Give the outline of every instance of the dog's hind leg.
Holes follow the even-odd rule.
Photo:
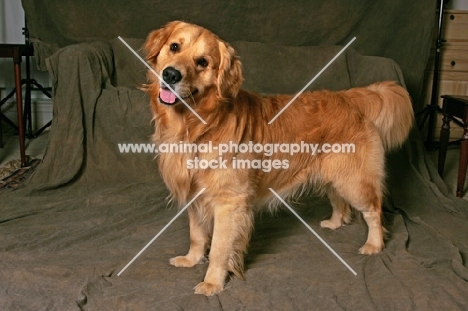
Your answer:
[[[357,177],[356,179],[341,184],[341,186],[336,188],[339,194],[355,208],[363,214],[366,223],[368,227],[368,235],[366,243],[360,248],[359,253],[364,254],[372,254],[379,253],[384,247],[383,235],[384,231],[381,218],[382,213],[381,206],[381,186],[379,182],[368,182],[361,178]]]
[[[336,190],[330,187],[328,191],[327,190],[327,195],[333,208],[332,216],[328,220],[324,220],[320,222],[320,226],[323,228],[336,229],[342,226],[342,225],[350,223],[351,219],[351,210],[350,206],[341,196],[337,194]]]
[[[362,212],[365,220],[368,226],[368,237],[366,242],[359,250],[359,254],[367,254],[367,255],[379,253],[383,249],[384,245],[383,237],[384,231],[381,222],[381,202],[376,203],[370,206],[368,210]]]

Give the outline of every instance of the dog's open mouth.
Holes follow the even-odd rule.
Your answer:
[[[173,105],[179,102],[181,102],[180,101],[179,97],[183,99],[190,97],[194,95],[199,91],[197,90],[189,93],[188,95],[184,96],[176,96],[170,89],[163,87],[160,88],[159,101],[162,103],[168,105]]]

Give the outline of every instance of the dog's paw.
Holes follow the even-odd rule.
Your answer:
[[[375,245],[371,243],[368,242],[360,248],[359,251],[360,254],[369,255],[380,253],[383,248],[383,245]]]
[[[219,293],[223,290],[223,285],[218,284],[214,284],[206,282],[202,282],[195,286],[194,291],[195,294],[202,294],[206,296],[211,296],[215,295]]]
[[[176,267],[192,267],[200,262],[202,260],[198,260],[194,258],[192,258],[188,256],[179,256],[172,258],[169,260],[170,264]]]
[[[342,226],[341,221],[339,222],[333,222],[333,221],[329,219],[330,220],[324,220],[320,222],[320,226],[323,228],[327,228],[335,230],[336,229]]]

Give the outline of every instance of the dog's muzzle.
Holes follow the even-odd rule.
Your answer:
[[[162,78],[165,83],[162,83],[160,88],[159,99],[160,102],[167,105],[173,105],[179,102],[179,99],[174,92],[175,92],[175,85],[182,80],[182,76],[181,72],[173,67],[168,67],[163,70],[162,74]],[[190,93],[185,95],[183,94],[179,94],[182,99],[192,96],[198,92],[196,89],[195,91],[189,92]]]
[[[164,104],[171,105],[175,104],[178,100],[177,96],[165,85],[166,84],[170,86],[173,90],[175,84],[181,81],[182,77],[181,72],[173,67],[168,67],[163,70],[162,74],[162,78],[165,83],[161,86],[159,97],[160,102]]]

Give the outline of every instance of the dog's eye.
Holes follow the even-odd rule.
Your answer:
[[[205,68],[208,66],[208,61],[203,57],[199,58],[197,61],[197,65]]]
[[[179,44],[177,43],[173,43],[171,44],[170,45],[170,51],[175,52],[179,51]]]

